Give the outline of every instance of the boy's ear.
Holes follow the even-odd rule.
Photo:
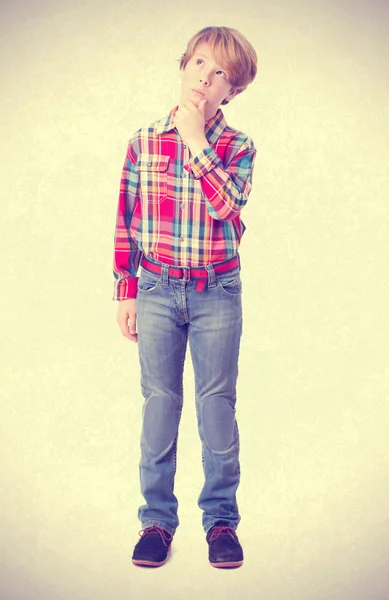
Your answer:
[[[240,88],[236,88],[232,90],[231,91],[225,99],[225,100],[229,102],[231,100],[242,91]]]

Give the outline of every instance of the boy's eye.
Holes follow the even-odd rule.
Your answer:
[[[220,70],[215,73],[217,74],[224,78],[227,78],[227,74],[224,71]],[[196,65],[199,65],[204,63],[203,59],[198,58],[197,60],[196,58]]]

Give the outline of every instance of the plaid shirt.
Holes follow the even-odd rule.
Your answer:
[[[198,267],[228,259],[236,255],[245,226],[241,220],[240,211],[246,203],[252,186],[252,174],[256,151],[252,139],[228,125],[220,108],[205,125],[205,135],[210,145],[193,158],[173,123],[176,106],[168,116],[136,132],[129,142],[121,178],[114,246],[114,274],[115,280],[114,299],[120,300],[137,296],[137,271],[142,253],[161,262],[176,266]]]

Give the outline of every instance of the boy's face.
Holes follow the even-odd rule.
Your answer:
[[[188,62],[184,70],[180,70],[181,80],[181,102],[188,99],[197,105],[204,98],[208,99],[205,105],[205,119],[207,120],[213,117],[224,99],[231,100],[238,92],[238,90],[231,91],[231,85],[228,79],[228,75],[215,61],[212,49],[208,43],[203,42],[197,46],[194,54]]]

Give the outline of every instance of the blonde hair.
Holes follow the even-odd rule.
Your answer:
[[[191,38],[188,43],[187,48],[180,60],[180,70],[185,69],[188,62],[194,54],[198,45],[204,42],[209,43],[212,49],[218,64],[227,72],[229,81],[232,88],[240,93],[254,80],[257,72],[257,56],[253,47],[243,35],[235,29],[227,27],[221,27],[211,26],[202,29]],[[223,100],[222,105],[228,104],[228,101]]]

